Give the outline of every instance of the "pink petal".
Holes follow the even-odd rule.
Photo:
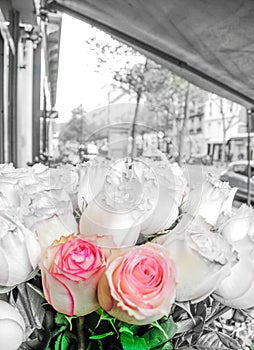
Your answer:
[[[42,271],[45,275],[43,280],[45,284],[45,278],[46,280],[46,293],[49,297],[48,302],[59,312],[72,316],[74,315],[74,302],[73,297],[70,290],[69,290],[68,286],[61,281],[60,277],[57,279],[51,276],[49,272],[48,272],[44,267]]]

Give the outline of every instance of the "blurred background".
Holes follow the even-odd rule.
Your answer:
[[[69,163],[74,164],[87,161],[97,156],[112,158],[130,155],[147,157],[157,160],[167,159],[180,165],[187,164],[193,178],[198,177],[201,165],[206,167],[206,171],[221,175],[223,179],[242,189],[240,196],[245,200],[247,196],[248,154],[253,160],[254,140],[254,119],[252,113],[249,119],[245,107],[237,103],[197,87],[141,53],[113,38],[104,32],[82,21],[58,11],[48,11],[48,2],[37,0],[12,1],[0,0],[0,49],[1,53],[0,70],[0,106],[2,111],[0,121],[0,162],[13,162],[15,166],[21,167],[39,162],[54,166],[60,163]],[[254,183],[251,178],[251,186],[254,193]],[[254,167],[251,163],[251,170],[254,175]]]

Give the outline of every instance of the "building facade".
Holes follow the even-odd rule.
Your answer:
[[[246,158],[246,136],[247,129],[246,124],[246,109],[240,105],[211,93],[195,88],[190,94],[188,103],[187,114],[185,129],[183,131],[184,109],[184,97],[178,99],[178,104],[176,118],[172,118],[171,123],[171,127],[166,131],[168,139],[172,140],[174,152],[177,153],[178,147],[179,134],[184,132],[184,141],[182,154],[187,160],[193,157],[206,157],[207,155],[213,160],[217,161],[222,160],[222,153],[224,148],[225,155],[224,160],[235,160],[240,158],[241,154]]]

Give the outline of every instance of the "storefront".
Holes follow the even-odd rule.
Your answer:
[[[228,144],[229,151],[233,156],[233,160],[247,159],[248,147],[248,137],[247,133],[244,133],[241,135],[234,136],[229,139]],[[253,160],[254,158],[254,133],[250,133],[250,159]]]
[[[51,117],[55,112],[56,87],[57,79],[61,21],[61,14],[50,14],[42,10],[42,5],[40,0],[12,1],[0,0],[0,85],[0,163],[11,162],[18,166],[24,166],[27,162],[31,162],[43,152],[47,152]]]

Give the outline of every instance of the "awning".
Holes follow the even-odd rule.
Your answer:
[[[206,139],[207,144],[211,144],[218,145],[222,144],[224,140],[223,141],[223,137],[211,137]],[[228,140],[228,138],[226,138],[226,143]]]
[[[164,64],[172,71],[201,87],[237,102],[248,108],[254,106],[254,0],[136,0],[48,0],[48,5],[52,8],[58,9],[80,18],[112,34],[123,41],[137,48],[159,62]]]

